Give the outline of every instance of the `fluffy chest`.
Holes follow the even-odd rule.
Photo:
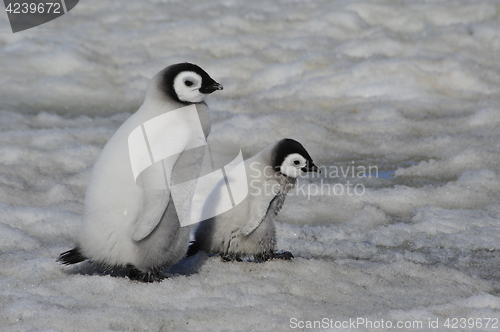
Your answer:
[[[279,177],[279,181],[280,189],[277,195],[273,199],[270,204],[267,212],[266,217],[273,217],[279,213],[284,204],[286,196],[290,190],[295,186],[296,180],[295,178],[287,177],[283,175]]]

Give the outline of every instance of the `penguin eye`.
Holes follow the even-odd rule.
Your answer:
[[[294,164],[297,165],[301,164],[300,163],[300,161],[298,160],[294,160]]]
[[[193,82],[189,80],[187,80],[184,82],[186,86],[192,86],[193,84]]]

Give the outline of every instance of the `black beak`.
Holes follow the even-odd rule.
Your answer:
[[[200,87],[199,91],[204,94],[209,94],[217,90],[223,90],[223,86],[220,84],[214,81],[213,83]]]
[[[316,172],[321,173],[321,170],[311,161],[307,161],[307,162],[306,166],[302,168],[302,171],[305,172]]]

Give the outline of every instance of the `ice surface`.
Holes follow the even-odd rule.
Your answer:
[[[499,278],[500,224],[500,7],[497,0],[455,1],[381,1],[361,0],[331,1],[158,1],[107,1],[85,0],[65,16],[37,28],[12,35],[5,15],[0,15],[0,271],[0,323],[2,331],[54,330],[59,331],[277,331],[294,330],[290,320],[307,321],[363,319],[375,321],[422,321],[422,330],[430,330],[429,322],[438,319],[442,330],[446,318],[500,318]],[[297,257],[291,261],[224,263],[218,258],[200,254],[165,271],[171,277],[158,284],[142,284],[104,273],[87,264],[64,268],[54,261],[60,253],[74,246],[82,218],[84,196],[93,164],[105,143],[124,120],[141,105],[148,80],[167,64],[184,61],[197,63],[225,88],[208,98],[213,120],[211,136],[215,155],[225,155],[228,146],[239,145],[247,158],[274,141],[288,136],[301,142],[324,171],[320,176],[299,179],[277,219],[278,249],[291,251]],[[361,172],[375,166],[372,174]]]

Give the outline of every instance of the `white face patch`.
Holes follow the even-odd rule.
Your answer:
[[[185,71],[179,73],[175,78],[173,83],[173,87],[179,99],[180,100],[185,102],[196,103],[200,102],[204,100],[205,95],[199,91],[202,85],[202,79],[200,75],[192,71]]]
[[[295,178],[299,177],[302,171],[301,168],[306,167],[307,161],[303,156],[297,153],[295,153],[287,156],[284,160],[280,167],[280,171],[285,175],[290,177]]]

